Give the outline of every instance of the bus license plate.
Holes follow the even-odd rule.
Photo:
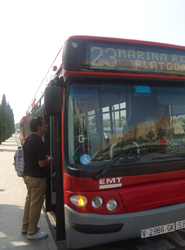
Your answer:
[[[175,227],[175,223],[170,223],[172,224],[168,224],[164,225],[151,228],[141,230],[141,238],[145,238],[154,236],[167,233],[172,232],[176,230]]]

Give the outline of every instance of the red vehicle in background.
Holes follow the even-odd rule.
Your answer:
[[[23,145],[25,141],[27,134],[27,130],[26,126],[27,128],[26,123],[26,116],[25,117],[24,115],[20,121],[20,139],[21,145]]]

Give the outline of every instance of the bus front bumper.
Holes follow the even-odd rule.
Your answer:
[[[145,211],[124,214],[110,215],[93,214],[85,213],[81,213],[77,212],[69,207],[70,206],[65,205],[65,217],[66,239],[66,247],[73,249],[77,249],[95,245],[124,240],[132,238],[141,238],[141,231],[145,229],[156,227],[180,221],[185,220],[185,203],[181,203],[183,204],[179,204],[157,208]]]

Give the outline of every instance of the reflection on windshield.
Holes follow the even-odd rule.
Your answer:
[[[75,168],[88,167],[102,167],[105,163],[110,161],[119,155],[119,159],[115,164],[122,165],[138,164],[162,161],[167,161],[184,158],[185,152],[185,89],[181,87],[168,87],[136,85],[131,86],[115,83],[85,84],[74,84],[70,87],[68,103],[68,143],[69,161]]]

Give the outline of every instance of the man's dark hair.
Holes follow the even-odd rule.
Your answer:
[[[30,127],[32,132],[37,132],[38,128],[38,126],[42,126],[42,124],[43,118],[41,117],[34,117],[30,122]]]

